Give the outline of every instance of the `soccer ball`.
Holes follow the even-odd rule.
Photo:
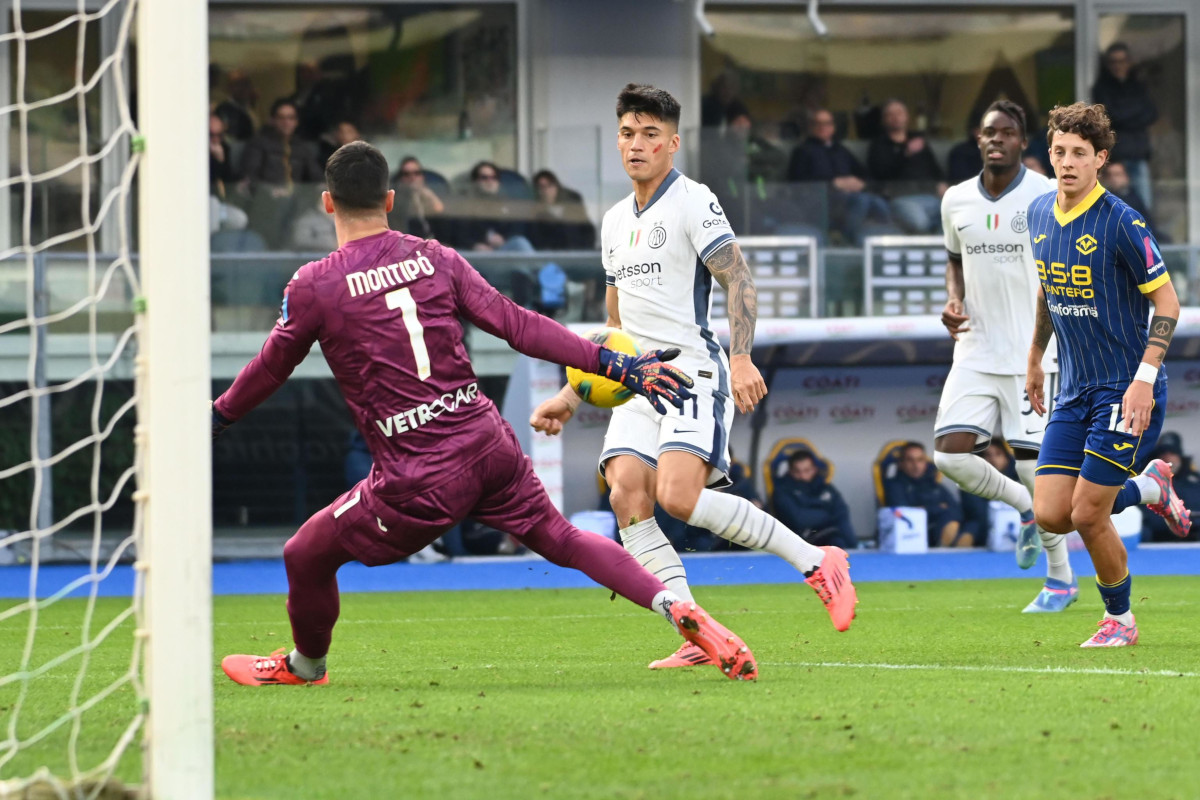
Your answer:
[[[622,384],[601,376],[567,366],[566,372],[569,383],[584,401],[597,407],[608,408],[616,407],[632,399],[634,393]],[[640,356],[640,350],[630,335],[619,329],[602,327],[583,334],[585,338],[609,349]]]

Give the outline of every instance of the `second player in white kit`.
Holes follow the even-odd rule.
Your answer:
[[[1020,511],[1023,520],[1015,554],[1022,569],[1032,566],[1044,545],[1047,552],[1048,581],[1027,611],[1060,611],[1076,599],[1077,591],[1063,536],[1040,532],[1033,521],[1032,489],[1046,418],[1034,413],[1025,392],[1026,344],[1034,328],[1039,283],[1028,232],[1027,212],[1031,200],[1055,190],[1053,180],[1024,168],[1020,160],[1026,141],[1024,113],[1018,105],[999,100],[985,111],[978,140],[985,165],[982,175],[949,188],[942,200],[943,228],[948,255],[947,278],[948,298],[942,321],[956,340],[953,363],[942,393],[935,425],[935,464],[963,489],[991,500],[1002,500]],[[1011,480],[973,452],[987,445],[998,428],[1014,454],[1020,482]],[[1057,374],[1053,350],[1049,351],[1044,362],[1048,384]]]
[[[752,276],[720,204],[710,190],[675,171],[672,157],[679,147],[680,104],[668,93],[650,86],[630,84],[617,97],[618,147],[634,191],[605,214],[601,233],[609,326],[623,328],[644,349],[665,341],[682,352],[672,363],[693,377],[695,398],[676,414],[660,416],[636,400],[614,409],[600,460],[624,547],[684,600],[692,598],[682,561],[654,519],[655,502],[676,518],[707,529],[737,544],[781,556],[802,573],[824,603],[837,630],[849,629],[856,601],[845,552],[835,547],[817,548],[747,500],[707,488],[724,485],[729,464],[728,435],[735,408],[749,414],[766,393],[766,385],[750,357],[758,304]],[[533,428],[556,435],[581,401],[570,386],[540,405],[530,418]],[[714,281],[727,292],[730,327],[729,358],[712,333],[709,318]],[[651,668],[679,667],[705,663],[705,654],[696,647],[684,647],[669,657],[652,662]]]

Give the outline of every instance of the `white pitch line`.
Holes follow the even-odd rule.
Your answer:
[[[1200,677],[1200,672],[1191,672],[1168,670],[1138,670],[1107,668],[1035,667],[927,664],[854,663],[850,662],[780,662],[760,661],[761,666],[774,667],[830,668],[868,669],[906,671],[947,671],[1011,673],[1061,675],[1091,675],[1141,677],[1164,677],[1195,678]]]

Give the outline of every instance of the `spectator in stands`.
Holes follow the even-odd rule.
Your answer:
[[[730,104],[736,101],[739,90],[738,80],[735,73],[727,71],[716,76],[710,85],[709,92],[701,98],[701,127],[708,129],[717,129],[726,121],[728,108]]]
[[[245,211],[230,201],[239,176],[234,166],[229,142],[225,137],[225,123],[214,113],[209,117],[210,141],[210,235],[210,247],[213,252],[250,251],[263,249],[261,239],[247,232],[248,217]]]
[[[903,447],[895,476],[884,481],[884,505],[890,507],[918,507],[926,509],[928,542],[931,547],[970,547],[974,545],[973,535],[961,532],[962,516],[961,507],[950,491],[938,481],[938,473],[929,460],[925,447],[917,442],[908,442]]]
[[[410,155],[403,158],[392,182],[393,188],[396,192],[393,210],[389,217],[392,227],[408,234],[425,238],[438,238],[433,221],[445,212],[445,204],[426,183],[424,168],[416,157]]]
[[[534,175],[533,180],[536,202],[533,221],[529,230],[529,239],[537,250],[589,250],[594,248],[596,236],[595,228],[588,216],[582,197],[578,192],[563,187],[554,172],[544,169]]]
[[[322,68],[316,61],[308,60],[297,63],[295,70],[295,92],[287,98],[297,110],[299,119],[298,134],[303,138],[315,141],[325,133],[332,121],[344,119],[349,110],[350,99],[344,89],[325,79]]]
[[[313,200],[297,217],[291,227],[289,246],[291,250],[303,253],[317,253],[324,254],[336,250],[339,246],[333,216],[325,210],[322,194],[313,188],[307,188],[302,192]]]
[[[825,231],[809,227],[798,229],[808,221],[791,204],[786,188],[782,183],[786,173],[787,155],[758,132],[749,110],[741,101],[735,100],[728,105],[725,128],[704,154],[708,164],[704,168],[705,181],[716,195],[733,229],[748,235],[768,233],[824,236]]]
[[[788,167],[787,177],[789,182],[803,185],[795,187],[800,206],[809,206],[813,201],[827,204],[830,232],[837,231],[847,243],[860,245],[864,235],[864,225],[869,219],[884,224],[890,223],[890,213],[885,199],[868,190],[866,170],[858,159],[835,137],[836,127],[833,113],[823,108],[812,113],[808,120],[808,137],[793,149]]]
[[[228,141],[225,136],[226,126],[221,117],[214,113],[209,116],[210,176],[210,194],[224,201],[228,195],[228,191],[240,180],[240,175],[233,162]]]
[[[980,131],[980,122],[984,114],[983,109],[973,109],[967,123],[967,136],[965,140],[954,145],[949,152],[947,158],[947,170],[948,182],[953,185],[978,175],[982,172],[983,164],[978,138]]]
[[[1153,230],[1159,242],[1165,243],[1170,241],[1169,237],[1156,226],[1143,197],[1139,193],[1137,189],[1132,183],[1125,162],[1115,161],[1105,165],[1103,172],[1103,186],[1129,205],[1132,209],[1143,217],[1143,221]]]
[[[1173,432],[1166,432],[1161,435],[1149,458],[1161,458],[1171,465],[1175,489],[1187,508],[1194,513],[1200,506],[1200,476],[1194,467],[1192,458],[1184,454],[1184,450],[1180,434]],[[1177,542],[1181,540],[1170,532],[1164,520],[1145,506],[1141,506],[1143,521],[1143,540],[1161,542]],[[1184,541],[1200,541],[1200,525],[1194,524]]]
[[[872,141],[868,153],[868,171],[872,179],[882,185],[884,194],[889,198],[893,218],[908,232],[916,234],[941,233],[940,198],[947,188],[942,172],[922,132],[908,131],[909,113],[905,104],[896,98],[884,102],[882,109],[883,134]]]
[[[271,248],[280,248],[288,245],[293,218],[298,211],[307,209],[307,196],[299,200],[294,196],[298,185],[323,183],[323,173],[318,161],[316,144],[296,135],[298,116],[295,108],[289,101],[279,100],[274,103],[271,110],[272,123],[247,144],[243,157],[243,189],[250,197],[249,215],[251,227],[261,235]]]
[[[332,154],[343,145],[362,139],[361,133],[354,122],[344,119],[338,122],[329,130],[317,140],[318,152],[318,161],[322,168]]]
[[[962,532],[971,535],[976,545],[986,546],[990,527],[990,503],[988,499],[960,490],[960,502],[962,510],[963,520],[961,527]],[[1015,466],[1015,461],[1006,447],[994,439],[982,454],[983,458],[1004,475],[1015,481],[1020,481]]]
[[[521,215],[521,203],[500,193],[500,170],[493,162],[481,161],[473,167],[470,174],[471,184],[463,209],[463,215],[458,221],[454,235],[456,248],[480,251],[499,251],[532,252],[534,248],[526,235],[525,221]]]
[[[1129,47],[1124,42],[1115,42],[1105,50],[1099,76],[1092,90],[1092,102],[1103,104],[1116,134],[1116,145],[1112,154],[1112,160],[1124,162],[1132,184],[1145,203],[1146,208],[1153,208],[1152,188],[1149,170],[1151,148],[1148,128],[1158,119],[1158,112],[1146,85],[1133,75],[1134,65]]]
[[[811,452],[801,450],[792,454],[788,460],[788,471],[776,480],[772,498],[775,516],[779,521],[814,545],[840,547],[846,551],[857,548],[858,541],[851,523],[848,507],[839,491],[830,483]]]
[[[224,122],[227,136],[243,144],[253,138],[257,130],[256,116],[254,108],[258,100],[258,93],[249,76],[243,69],[233,69],[228,74],[228,98],[216,106],[215,113]]]
[[[297,183],[323,183],[323,172],[318,162],[316,144],[297,135],[298,115],[295,106],[288,100],[278,100],[271,107],[271,125],[267,127],[247,145],[243,160],[243,174],[253,193],[263,188],[276,197],[289,196]]]

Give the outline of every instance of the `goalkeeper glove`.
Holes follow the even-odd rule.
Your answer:
[[[665,363],[677,357],[681,353],[678,348],[650,351],[639,356],[636,356],[600,347],[600,375],[621,383],[634,392],[647,398],[660,414],[666,414],[665,400],[677,408],[681,408],[685,400],[694,396],[688,389],[694,385],[693,380],[681,370]]]
[[[212,440],[216,440],[220,435],[235,422],[226,418],[218,412],[213,404],[212,411]]]

